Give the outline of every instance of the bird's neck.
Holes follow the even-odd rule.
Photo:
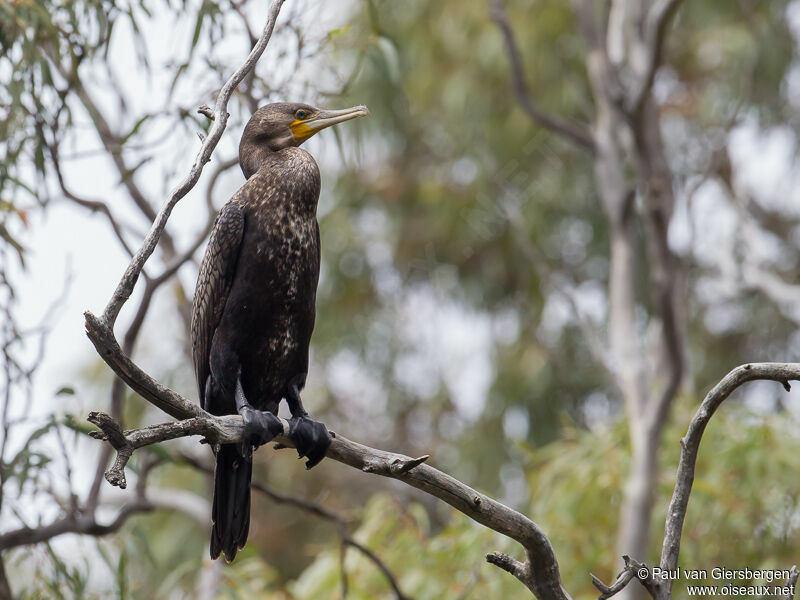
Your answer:
[[[258,146],[252,145],[251,146],[240,148],[239,159],[241,169],[246,179],[248,179],[259,170],[260,167],[268,160],[270,156],[274,154],[268,147],[261,145]]]
[[[240,153],[240,166],[246,178],[257,187],[265,185],[273,191],[265,195],[259,194],[272,201],[278,201],[290,204],[295,208],[302,208],[315,213],[320,191],[320,173],[317,163],[309,153],[300,148],[290,147],[275,151],[256,147],[249,151],[245,148]]]

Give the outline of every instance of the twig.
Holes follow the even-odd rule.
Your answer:
[[[86,534],[96,536],[103,536],[117,531],[126,521],[129,517],[135,514],[152,510],[152,506],[147,500],[136,500],[122,507],[113,521],[104,525],[97,522],[93,516],[71,515],[61,518],[48,525],[34,528],[24,527],[0,535],[0,550],[5,550],[16,547],[40,543],[66,533]]]
[[[530,118],[544,127],[562,135],[578,145],[590,151],[594,151],[595,145],[591,134],[586,127],[566,120],[546,112],[540,108],[532,101],[525,76],[521,56],[515,41],[512,29],[507,17],[503,0],[490,0],[492,17],[498,26],[503,36],[510,62],[513,87],[518,101]]]
[[[64,180],[57,148],[55,145],[48,144],[48,148],[56,176],[57,181],[64,197],[81,206],[93,212],[100,212],[105,215],[110,224],[113,231],[123,248],[129,256],[133,256],[133,251],[125,240],[122,228],[106,203],[98,200],[90,200],[79,196],[72,192],[66,185]]]
[[[673,570],[677,568],[681,535],[693,482],[698,451],[704,430],[718,407],[739,387],[745,383],[756,380],[770,380],[780,382],[786,390],[790,389],[789,381],[800,380],[800,363],[753,363],[739,366],[726,375],[706,396],[690,423],[686,436],[681,441],[681,453],[674,492],[668,508],[660,565],[662,570]],[[668,591],[671,587],[671,580],[665,580],[664,585]]]
[[[619,573],[615,582],[609,586],[605,585],[601,580],[594,575],[590,574],[593,584],[601,593],[597,600],[605,600],[615,595],[624,589],[632,580],[637,579],[655,598],[657,581],[652,577],[650,569],[644,564],[637,561],[624,554],[623,558],[625,565],[624,569]]]
[[[494,552],[486,555],[486,561],[491,564],[511,574],[527,585],[526,581],[530,580],[531,574],[528,565],[504,553],[498,552]]]
[[[117,452],[114,464],[104,475],[110,484],[124,489],[127,485],[124,473],[124,468],[135,450],[141,447],[168,440],[195,435],[201,435],[209,441],[215,443],[234,443],[242,440],[243,424],[239,416],[219,417],[196,417],[175,422],[161,424],[124,432],[110,416],[101,412],[91,412],[87,419],[102,431],[89,434],[94,438],[108,441]],[[281,419],[284,426],[284,432],[288,435],[288,423]]]
[[[794,566],[791,568],[789,576],[784,587],[789,589],[788,593],[784,595],[783,600],[792,600],[795,596],[798,579],[800,579],[800,571],[796,565],[792,565]]]
[[[197,109],[197,113],[206,116],[209,120],[214,121],[215,119],[215,115],[212,109],[208,105],[204,104]]]
[[[605,585],[602,581],[593,574],[589,573],[593,584],[601,593],[597,600],[605,600],[613,596],[624,588],[635,576],[634,571],[626,566],[626,568],[617,576],[617,580],[610,586]]]

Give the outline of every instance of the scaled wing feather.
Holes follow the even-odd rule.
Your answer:
[[[240,207],[234,202],[230,202],[223,207],[217,218],[201,265],[193,303],[191,330],[193,358],[201,406],[208,411],[205,395],[206,381],[210,373],[209,358],[211,345],[215,331],[220,322],[235,275],[244,229],[244,215]]]

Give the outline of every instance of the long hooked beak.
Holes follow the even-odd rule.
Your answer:
[[[366,106],[361,105],[341,110],[321,110],[311,117],[302,121],[297,120],[292,123],[290,127],[293,135],[300,144],[323,129],[345,121],[371,114]]]
[[[366,106],[361,105],[353,107],[339,110],[322,110],[304,123],[315,132],[328,127],[345,121],[364,116],[369,116],[369,110]]]

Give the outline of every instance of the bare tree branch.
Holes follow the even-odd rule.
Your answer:
[[[796,565],[793,565],[790,571],[790,574],[785,584],[785,587],[789,588],[790,592],[783,596],[783,600],[792,600],[795,596],[796,589],[797,583],[800,578],[800,571]]]
[[[597,600],[605,600],[615,595],[623,590],[632,580],[638,580],[655,598],[655,581],[646,565],[637,561],[626,555],[622,557],[625,564],[624,568],[619,574],[615,582],[610,586],[605,585],[601,580],[592,574],[590,574],[593,584],[601,593]]]
[[[711,418],[719,406],[739,387],[745,383],[756,380],[768,380],[780,382],[788,391],[790,387],[789,381],[800,380],[800,363],[753,363],[739,366],[726,375],[706,396],[691,422],[686,435],[681,441],[681,453],[674,492],[667,513],[664,538],[660,563],[661,570],[673,570],[677,568],[681,535],[693,482],[698,452],[703,433]],[[665,587],[668,593],[671,588],[671,580],[665,580],[660,584]]]
[[[154,250],[165,227],[168,219],[174,207],[196,184],[206,163],[209,162],[211,154],[219,141],[226,126],[228,117],[227,104],[237,86],[249,71],[253,68],[263,52],[270,38],[280,10],[284,0],[272,0],[266,24],[257,44],[253,48],[245,61],[231,76],[222,88],[216,100],[213,123],[187,176],[171,193],[168,199],[155,217],[153,224],[142,245],[129,264],[112,297],[104,309],[102,320],[104,326],[112,328],[123,305],[130,296],[145,263]]]
[[[159,442],[195,435],[201,435],[207,440],[214,443],[235,443],[243,440],[243,423],[238,415],[229,415],[222,417],[196,417],[171,423],[166,423],[123,432],[119,425],[107,414],[100,412],[91,412],[87,419],[102,431],[92,433],[93,438],[108,441],[117,452],[114,464],[105,474],[106,479],[110,484],[125,489],[127,484],[123,469],[136,449]],[[279,440],[283,443],[288,442],[288,423],[281,419],[285,431]]]
[[[134,514],[151,510],[150,504],[145,501],[135,501],[122,507],[116,517],[109,524],[100,524],[92,517],[86,517],[71,515],[59,519],[48,525],[34,528],[25,527],[0,535],[0,551],[20,546],[40,543],[66,533],[86,534],[96,536],[103,536],[115,532]]]
[[[490,0],[492,17],[498,26],[503,36],[510,62],[512,82],[515,94],[519,103],[531,119],[546,128],[562,135],[574,143],[590,151],[594,151],[594,140],[589,130],[584,126],[547,113],[536,105],[531,98],[524,72],[521,55],[515,41],[512,29],[507,17],[503,0]]]
[[[414,458],[365,446],[332,433],[333,440],[326,457],[367,472],[397,479],[444,501],[476,521],[521,543],[526,550],[526,570],[522,581],[539,599],[569,599],[561,584],[558,565],[550,540],[535,523],[520,513],[476,491],[450,476],[424,463],[429,456]],[[244,424],[239,415],[212,416],[171,390],[157,383],[121,354],[118,346],[106,346],[96,343],[100,355],[116,370],[120,367],[126,382],[149,401],[171,415],[184,420],[125,432],[109,417],[101,413],[92,413],[89,419],[104,431],[98,436],[107,440],[119,451],[114,465],[106,474],[107,481],[122,488],[125,484],[123,468],[135,449],[154,443],[192,435],[201,435],[211,443],[233,443],[243,440]],[[283,420],[284,434],[274,441],[286,446],[293,445],[288,436],[288,423]],[[94,323],[99,326],[99,321],[94,317]]]
[[[638,79],[636,87],[629,96],[628,109],[630,114],[639,115],[650,92],[657,70],[661,63],[667,29],[682,0],[656,0],[650,8],[646,16],[642,38],[635,45],[637,52],[641,54],[643,58],[639,61],[643,66],[643,71],[638,74]]]

